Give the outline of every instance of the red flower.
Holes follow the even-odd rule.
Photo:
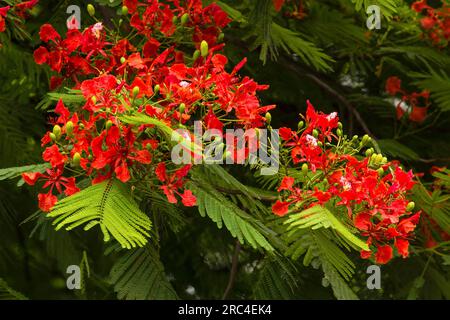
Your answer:
[[[393,248],[388,245],[384,245],[382,246],[378,246],[377,251],[375,255],[376,263],[381,264],[385,264],[391,260],[393,256]]]
[[[44,212],[50,212],[51,210],[57,202],[57,197],[50,193],[46,194],[38,194],[38,196],[39,208]]]
[[[66,162],[68,158],[64,155],[60,153],[58,146],[55,144],[50,147],[46,148],[46,149],[43,153],[43,160],[49,162],[51,162],[50,163],[52,167],[58,167],[56,166],[62,165]]]
[[[48,24],[43,24],[45,25],[42,25],[39,32],[40,38],[42,41],[46,42],[59,40],[62,38],[61,37],[58,32],[54,29],[52,25]]]
[[[409,244],[408,240],[397,238],[395,242],[395,245],[400,255],[404,258],[408,257],[409,253],[408,247],[409,249]]]
[[[280,11],[285,1],[286,0],[273,0],[273,5],[276,11]]]
[[[290,203],[288,202],[283,202],[279,200],[277,200],[275,204],[272,207],[272,211],[275,215],[282,216],[286,215],[288,212]]]
[[[282,181],[281,185],[279,186],[278,191],[279,192],[283,190],[292,190],[292,186],[294,185],[295,179],[293,177],[285,176]]]
[[[401,91],[401,81],[398,77],[394,76],[387,78],[385,89],[390,95],[395,95],[399,92]]]
[[[159,181],[165,183],[160,187],[165,194],[167,198],[170,203],[178,203],[177,199],[175,195],[181,196],[182,202],[185,206],[194,206],[196,203],[196,199],[190,190],[185,190],[183,194],[182,194],[177,190],[182,188],[184,183],[184,179],[188,173],[192,165],[186,165],[175,171],[172,175],[168,175],[167,173],[165,163],[159,163],[155,169],[155,173]]]

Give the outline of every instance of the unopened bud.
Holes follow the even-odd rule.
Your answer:
[[[73,155],[72,162],[74,166],[79,166],[81,158],[81,157],[80,153],[77,152]]]
[[[133,86],[132,93],[133,97],[135,97],[139,94],[140,90],[141,89],[137,86],[135,86],[134,88]]]
[[[342,137],[343,133],[341,129],[337,129],[337,135],[338,137]]]
[[[127,6],[122,6],[121,11],[122,15],[127,15],[129,11]]]
[[[372,156],[372,155],[374,151],[372,148],[370,148],[366,150],[365,155],[368,157]]]
[[[415,203],[413,202],[409,202],[406,207],[406,211],[409,212],[411,212],[415,207]]]
[[[58,141],[61,135],[61,127],[59,125],[55,125],[53,128],[53,133],[56,137],[56,138]]]
[[[217,39],[219,43],[220,42],[223,41],[225,35],[223,34],[225,33],[220,33]]]
[[[341,122],[338,122],[338,128],[342,130],[343,126]]]
[[[109,130],[113,124],[114,123],[110,120],[108,120],[105,125],[106,130]]]
[[[175,24],[177,23],[178,19],[177,15],[176,17],[175,15],[172,19],[172,23]]]
[[[154,94],[158,94],[160,90],[160,85],[158,84],[154,86]]]
[[[88,4],[87,6],[87,10],[89,14],[91,17],[95,16],[95,8],[92,4]]]
[[[195,50],[193,54],[193,59],[194,61],[198,59],[200,55],[200,51],[199,50]]]
[[[181,20],[181,25],[184,25],[188,22],[189,18],[189,14],[187,13],[186,13],[182,15]]]
[[[97,100],[96,96],[92,96],[91,99],[92,103],[95,104],[96,104]]]
[[[72,136],[73,132],[73,129],[74,125],[72,121],[68,121],[65,126],[65,129],[68,136]]]
[[[313,129],[312,133],[313,137],[317,138],[319,134],[318,130],[314,129]]]
[[[385,171],[384,170],[381,166],[378,170],[377,168],[378,175],[381,176],[383,175]]]
[[[367,143],[371,140],[370,136],[366,134],[366,135],[363,136],[362,141],[361,141],[363,145]]]
[[[179,106],[179,111],[180,113],[184,113],[186,107],[185,103],[181,103]]]
[[[304,175],[307,175],[309,169],[307,163],[304,163],[302,166],[301,170]]]
[[[265,115],[266,123],[269,124],[271,123],[272,117],[270,113],[268,111]]]
[[[52,133],[50,133],[49,136],[54,143],[57,139],[56,140],[56,135]]]
[[[200,45],[200,52],[202,57],[206,57],[208,54],[209,48],[208,43],[204,40],[203,40]]]
[[[120,59],[120,63],[123,64],[126,62],[126,58],[125,57],[121,57]]]
[[[301,130],[304,126],[304,121],[299,121],[298,126],[298,130]]]

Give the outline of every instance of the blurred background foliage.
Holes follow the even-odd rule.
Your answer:
[[[320,110],[326,112],[338,111],[348,135],[369,133],[388,157],[400,160],[405,167],[423,174],[412,198],[428,218],[423,219],[409,260],[397,259],[382,268],[382,290],[366,289],[366,269],[370,262],[359,259],[357,252],[348,255],[355,264],[355,273],[348,286],[360,299],[450,299],[449,269],[450,259],[448,238],[450,215],[449,191],[450,183],[448,171],[430,173],[431,167],[446,167],[450,160],[450,58],[447,46],[436,46],[423,36],[418,14],[410,8],[412,1],[394,0],[323,0],[285,1],[280,11],[276,11],[272,0],[225,0],[217,2],[234,20],[225,32],[225,51],[233,66],[246,56],[249,62],[242,72],[271,87],[260,95],[265,104],[277,104],[278,108],[272,112],[274,127],[286,126],[297,127],[298,113],[304,113],[307,98]],[[156,226],[158,240],[145,248],[124,252],[111,245],[105,245],[97,232],[55,231],[49,220],[36,210],[35,189],[17,187],[18,180],[5,180],[4,172],[0,171],[0,248],[0,298],[67,299],[77,298],[100,299],[126,298],[131,299],[192,298],[329,299],[349,297],[330,285],[330,279],[322,273],[314,259],[308,267],[303,258],[296,260],[268,255],[260,250],[237,244],[226,228],[219,229],[211,220],[202,218],[195,209],[180,208],[169,205],[155,195],[144,207]],[[40,1],[25,25],[12,24],[0,38],[0,168],[40,163],[40,138],[49,127],[48,120],[52,114],[37,107],[46,97],[51,71],[35,64],[31,54],[39,43],[38,28],[45,22],[52,23],[60,32],[66,30],[67,6],[77,4],[82,8],[82,28],[94,22],[85,9],[86,1]],[[427,90],[431,92],[431,103],[423,122],[413,122],[407,117],[397,118],[396,107],[385,90],[386,79],[397,75],[402,81],[402,88],[409,92]],[[83,275],[82,291],[68,291],[65,284],[67,265],[82,265]],[[368,31],[366,8],[372,4],[380,5],[382,14],[381,29]],[[117,18],[116,11],[121,1],[96,0],[94,4],[98,10],[98,16]],[[237,253],[239,257],[237,276],[232,290],[226,293],[233,257]],[[242,181],[255,181],[245,170],[232,173]],[[441,1],[428,1],[438,8]]]

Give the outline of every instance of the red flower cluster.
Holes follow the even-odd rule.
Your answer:
[[[450,38],[450,5],[446,1],[442,1],[442,6],[436,9],[427,4],[427,0],[420,0],[422,1],[417,1],[412,4],[412,9],[421,14],[425,15],[425,17],[421,18],[420,23],[425,32],[432,42],[436,45],[443,47],[447,46],[448,42]]]
[[[308,108],[306,118],[306,128],[297,132],[284,128],[280,129],[280,135],[285,141],[285,145],[291,148],[291,158],[294,164],[303,163],[302,171],[307,177],[308,167],[312,169],[316,178],[309,177],[303,181],[297,181],[293,177],[285,176],[277,190],[282,193],[282,200],[278,200],[271,208],[276,215],[283,216],[290,211],[302,210],[312,206],[330,203],[339,211],[345,212],[363,237],[367,237],[367,243],[372,250],[360,252],[363,258],[370,258],[375,251],[376,263],[385,264],[393,257],[392,242],[395,246],[399,254],[404,257],[408,256],[408,240],[419,219],[419,213],[411,214],[412,205],[406,198],[406,194],[414,185],[412,172],[405,172],[395,163],[388,163],[386,159],[380,155],[373,154],[371,149],[367,152],[367,156],[361,159],[347,153],[343,153],[345,143],[342,138],[342,134],[339,128],[336,136],[331,131],[340,127],[336,114],[327,115],[316,111],[308,101]],[[340,147],[327,147],[333,138],[338,138]],[[370,138],[365,137],[359,148]],[[350,149],[352,141],[346,146]],[[323,180],[328,181],[324,186]]]
[[[261,106],[256,93],[267,88],[246,77],[240,78],[237,74],[245,63],[245,59],[230,72],[224,70],[228,60],[224,55],[216,53],[224,46],[218,43],[222,28],[230,21],[224,12],[215,4],[203,8],[200,0],[185,1],[183,7],[177,0],[169,1],[170,5],[155,0],[146,2],[124,1],[131,15],[130,24],[138,35],[131,39],[117,39],[116,35],[109,34],[100,22],[82,31],[69,30],[65,39],[48,23],[40,28],[40,38],[45,44],[34,52],[35,61],[40,64],[46,63],[63,77],[53,77],[51,86],[55,87],[63,81],[80,90],[86,102],[81,106],[75,106],[72,112],[60,100],[54,111],[58,115],[52,132],[48,131],[42,140],[42,146],[46,147],[42,158],[54,167],[62,168],[53,174],[62,179],[63,167],[70,165],[78,170],[77,176],[87,176],[95,183],[115,177],[123,182],[146,180],[151,186],[163,182],[161,189],[172,204],[177,202],[175,195],[180,196],[184,205],[189,206],[195,205],[195,196],[188,190],[182,191],[190,165],[179,169],[172,175],[166,172],[166,161],[171,152],[163,134],[159,134],[153,125],[133,125],[121,121],[122,116],[142,113],[173,129],[184,127],[193,115],[202,114],[207,128],[221,128],[228,125],[250,128],[260,127],[265,124],[265,113],[275,106]],[[171,42],[176,35],[179,40],[188,38],[192,45],[193,57],[184,57],[176,41]],[[43,211],[49,211],[56,200],[51,197],[51,201],[41,201],[40,206]]]
[[[23,19],[27,18],[27,10],[31,9],[37,4],[39,0],[29,0],[31,1],[26,1],[16,4],[13,6],[7,5],[9,6],[0,7],[0,33],[5,32],[6,28],[6,19],[8,14],[12,14]]]
[[[421,123],[426,119],[427,113],[429,106],[429,99],[430,95],[429,91],[425,90],[421,92],[416,92],[408,93],[401,88],[401,81],[398,77],[392,76],[387,79],[385,89],[388,94],[392,96],[396,96],[401,97],[399,102],[396,107],[397,114],[397,118],[400,119],[406,114],[410,121]],[[405,102],[409,107],[407,110],[404,106]]]

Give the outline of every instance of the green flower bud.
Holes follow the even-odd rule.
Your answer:
[[[114,123],[110,120],[108,120],[105,125],[106,130],[109,130],[113,124]]]
[[[323,143],[320,141],[318,141],[317,144],[320,148],[321,147],[323,146]]]
[[[158,84],[154,86],[154,94],[158,94],[160,90],[160,85]]]
[[[338,122],[338,128],[342,130],[343,126],[341,122]]]
[[[186,13],[182,15],[181,20],[181,25],[184,25],[188,22],[189,18],[189,14],[187,13]]]
[[[123,64],[126,62],[126,58],[125,57],[121,57],[120,59],[120,63]]]
[[[220,33],[217,39],[219,41],[217,42],[222,42],[224,38],[225,34],[224,36],[224,33]]]
[[[388,160],[387,157],[383,157],[381,163],[383,164],[387,163]]]
[[[92,4],[88,4],[87,6],[87,10],[89,14],[91,17],[95,16],[95,8]]]
[[[272,117],[270,113],[268,111],[265,115],[266,123],[269,124],[271,123]]]
[[[184,103],[181,103],[179,106],[179,111],[180,113],[184,113],[186,106]]]
[[[318,130],[314,129],[313,129],[312,133],[313,137],[317,138],[319,134]]]
[[[80,164],[81,157],[80,153],[76,152],[73,156],[72,161],[74,166],[79,166]]]
[[[178,17],[176,16],[175,15],[172,19],[172,23],[175,24],[177,24],[178,20]]]
[[[208,43],[204,40],[203,40],[200,45],[200,52],[202,57],[206,57],[208,54],[209,48]]]
[[[415,203],[413,202],[409,202],[407,205],[406,210],[407,212],[411,212],[415,207]]]
[[[375,160],[375,164],[379,164],[382,163],[383,157],[383,155],[381,154],[377,154]]]
[[[123,15],[127,15],[129,10],[128,11],[128,7],[126,6],[122,6],[121,10],[121,14]]]
[[[307,163],[304,163],[302,166],[301,170],[304,175],[307,175],[309,169]]]
[[[198,59],[200,55],[200,51],[199,50],[195,50],[193,54],[193,59],[194,61]]]
[[[139,94],[140,90],[141,89],[137,86],[135,86],[134,88],[133,86],[132,93],[132,94],[134,98]]]
[[[74,125],[72,121],[68,121],[65,126],[65,129],[68,136],[72,136],[73,132],[73,127]]]
[[[301,130],[304,126],[304,121],[299,121],[298,124],[298,130]]]
[[[55,134],[51,133],[50,132],[49,136],[54,143],[57,139]]]
[[[363,136],[361,143],[364,145],[370,141],[371,140],[370,136],[366,134],[366,135]]]
[[[337,135],[338,137],[342,137],[343,133],[341,129],[337,129]]]
[[[372,156],[372,155],[374,151],[371,147],[370,149],[367,149],[365,153],[366,156],[368,157]]]
[[[92,96],[91,99],[92,103],[95,104],[96,104],[97,100],[96,96]]]
[[[358,135],[354,135],[352,138],[352,141],[354,141],[358,140],[359,136]]]
[[[58,141],[61,136],[61,127],[59,125],[55,125],[53,128],[53,133],[56,137],[56,138]]]
[[[379,176],[382,176],[384,173],[384,169],[380,167],[377,171]]]

